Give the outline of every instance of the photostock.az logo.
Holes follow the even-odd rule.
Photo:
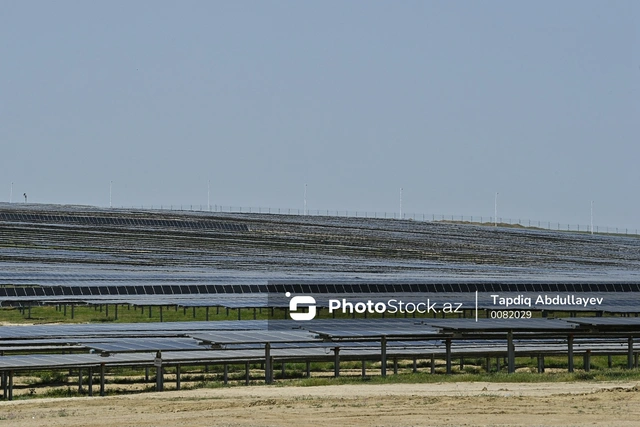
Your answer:
[[[291,319],[298,321],[305,321],[312,320],[316,315],[316,305],[315,307],[316,300],[311,296],[296,296],[291,299],[289,305],[290,315]],[[299,305],[308,305],[308,312],[304,312],[296,313]],[[286,292],[286,296],[287,298],[291,296],[291,292]]]

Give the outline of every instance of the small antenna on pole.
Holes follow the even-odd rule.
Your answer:
[[[495,193],[494,211],[494,226],[498,227],[497,226],[497,208],[498,192]]]
[[[25,193],[23,193],[24,198],[24,202],[27,203],[27,194]]]
[[[303,213],[306,217],[307,213],[307,185],[305,182],[304,187],[304,204]]]
[[[207,210],[210,211],[210,180],[208,180],[207,197]]]
[[[402,219],[402,197],[403,189],[401,186],[400,191],[400,219]]]
[[[13,186],[13,182],[11,182],[10,191],[10,195],[9,202],[11,205],[12,201]]]
[[[110,185],[109,198],[109,207],[112,208],[112,181],[110,181]]]
[[[590,228],[591,233],[593,236],[593,203],[594,203],[592,199],[591,203],[590,216],[591,217]]]

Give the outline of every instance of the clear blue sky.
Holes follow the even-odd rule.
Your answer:
[[[27,191],[30,202],[108,205],[110,180],[114,182],[114,205],[207,204],[207,180],[211,181],[212,204],[302,208],[304,183],[308,184],[308,209],[398,211],[399,187],[404,187],[404,212],[493,215],[494,193],[498,191],[500,216],[588,224],[590,200],[595,200],[595,224],[640,227],[640,3],[636,1],[318,1],[104,1],[4,1],[0,8],[0,201],[8,201],[11,181],[15,202]]]

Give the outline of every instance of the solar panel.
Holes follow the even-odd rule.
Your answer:
[[[192,351],[205,349],[202,345],[198,344],[197,340],[190,338],[152,339],[148,338],[140,339],[119,339],[115,340],[104,340],[100,342],[92,342],[84,343],[85,347],[102,352],[114,353],[135,352],[168,351]],[[78,342],[83,343],[83,341]]]
[[[284,342],[306,342],[319,340],[315,335],[305,331],[246,331],[242,332],[211,332],[192,335],[192,338],[217,345],[230,344],[258,343],[275,342],[283,343]]]
[[[515,330],[524,331],[545,331],[572,330],[576,326],[559,319],[532,319],[479,319],[476,321],[473,319],[424,319],[424,323],[432,327],[448,330],[454,330],[477,331],[482,332]]]

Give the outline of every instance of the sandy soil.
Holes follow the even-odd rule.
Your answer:
[[[127,396],[44,399],[8,402],[0,402],[0,426],[128,426],[292,426],[311,425],[362,426],[640,426],[640,387],[634,383],[609,383],[541,383],[525,384],[503,383],[469,383],[354,385],[303,387],[258,386],[147,393]]]

